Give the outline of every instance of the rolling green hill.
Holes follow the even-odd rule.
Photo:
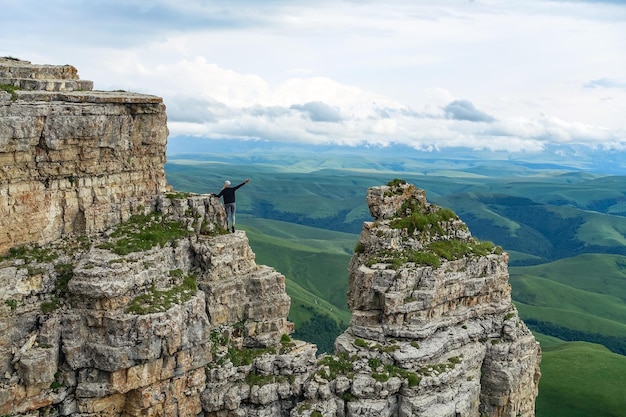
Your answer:
[[[535,193],[525,184],[529,197],[522,197],[504,194],[474,193],[453,194],[437,199],[438,204],[452,208],[468,225],[474,234],[484,239],[493,241],[507,250],[511,250],[535,256],[536,260],[527,260],[527,262],[547,262],[558,259],[572,257],[582,253],[609,253],[626,255],[626,217],[583,209],[570,206],[556,206],[540,203],[532,199]],[[518,262],[511,264],[518,265],[523,263]]]
[[[595,254],[585,254],[540,265],[524,267],[513,267],[509,269],[513,297],[523,320],[534,330],[555,335],[565,340],[582,340],[603,344],[614,352],[626,355],[626,256]]]
[[[622,302],[626,302],[626,257],[617,255],[595,254],[585,254],[574,257],[562,259],[545,264],[525,267],[510,267],[511,276],[522,275],[527,275],[547,279],[564,284],[577,289],[603,294],[619,298]]]
[[[338,318],[349,319],[349,311],[346,303],[347,281],[347,267],[357,241],[358,236],[337,232],[328,231],[282,222],[278,222],[265,219],[246,219],[248,224],[241,228],[247,232],[252,248],[256,255],[257,262],[273,266],[287,276],[299,276],[298,284],[319,299],[328,301],[340,312],[346,312]],[[258,227],[262,225],[268,226],[261,234]],[[322,238],[324,234],[328,240],[325,242]]]
[[[542,342],[543,356],[541,366],[542,375],[539,386],[539,395],[536,402],[536,417],[622,417],[626,415],[626,357],[612,353],[602,346],[583,342],[554,344],[545,347]]]

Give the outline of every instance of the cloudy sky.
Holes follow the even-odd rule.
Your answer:
[[[167,106],[170,136],[191,135],[209,138],[239,138],[350,145],[403,143],[422,150],[455,146],[509,150],[540,150],[548,143],[585,144],[595,147],[626,149],[626,1],[530,0],[420,0],[350,1],[332,0],[2,0],[0,19],[0,56],[10,56],[41,64],[73,64],[83,79],[93,80],[97,90],[125,90],[162,96]]]

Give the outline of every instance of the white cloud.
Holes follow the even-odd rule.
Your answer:
[[[211,138],[248,137],[312,143],[375,144],[403,143],[420,148],[455,146],[509,150],[537,150],[551,142],[626,147],[626,132],[624,127],[626,55],[622,52],[626,31],[626,5],[620,2],[478,0],[469,2],[391,0],[387,2],[253,0],[205,1],[131,1],[7,0],[0,18],[0,55],[11,55],[38,63],[74,64],[83,78],[93,80],[97,89],[123,89],[162,96],[167,106],[171,136],[186,134]],[[71,20],[72,25],[58,25]]]

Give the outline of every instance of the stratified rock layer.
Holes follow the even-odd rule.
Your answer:
[[[285,277],[271,268],[257,265],[244,232],[226,234],[224,212],[217,199],[207,196],[170,196],[156,196],[154,205],[102,235],[71,237],[40,247],[25,247],[0,260],[0,328],[5,335],[0,341],[0,415],[43,415],[53,409],[60,415],[83,416],[125,416],[148,415],[194,416],[202,413],[209,371],[227,374],[228,354],[236,348],[246,351],[253,347],[263,354],[278,351],[281,337],[293,331],[293,325],[286,320],[290,305],[285,289]],[[175,227],[179,236],[161,244],[155,243],[146,249],[127,251],[137,238],[142,244],[149,240],[146,231],[156,229]],[[314,356],[314,346],[300,343],[310,355]]]
[[[44,244],[73,233],[91,233],[101,231],[129,218],[132,208],[141,205],[147,206],[154,195],[164,192],[166,185],[164,168],[167,133],[165,106],[161,98],[147,95],[91,91],[93,83],[78,79],[77,70],[71,66],[34,65],[24,61],[0,58],[0,85],[17,87],[13,94],[0,90],[0,217],[0,255],[16,245],[35,242]]]
[[[401,182],[368,190],[367,201],[375,221],[365,223],[350,268],[348,302],[353,314],[349,329],[335,341],[336,354],[316,357],[316,346],[289,338],[294,326],[286,320],[291,302],[285,291],[285,277],[270,267],[257,265],[244,232],[227,233],[224,210],[216,197],[166,192],[163,166],[167,133],[165,111],[161,98],[120,92],[93,92],[91,82],[80,80],[74,67],[36,65],[12,59],[0,59],[0,218],[0,380],[0,415],[93,417],[98,416],[358,416],[499,417],[533,416],[539,376],[540,348],[511,304],[506,255],[492,245],[476,241],[455,213],[427,203],[424,192]]]

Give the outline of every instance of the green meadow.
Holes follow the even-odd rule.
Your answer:
[[[522,317],[530,327],[537,331],[554,335],[566,340],[582,340],[602,344],[614,352],[626,355],[626,257],[619,255],[595,254],[583,254],[577,256],[539,265],[520,267],[511,267],[509,271],[513,298]]]
[[[545,417],[565,416],[572,417],[623,417],[626,413],[626,357],[611,352],[601,345],[579,342],[559,343],[549,342],[545,345],[540,337],[543,353],[541,368],[542,375],[539,386],[539,393],[536,403],[536,417]]]
[[[510,254],[509,268],[513,299],[522,318],[536,335],[543,349],[542,376],[537,404],[537,417],[626,416],[626,332],[626,177],[607,176],[546,164],[517,163],[513,161],[478,162],[470,159],[398,158],[381,151],[380,155],[353,155],[346,151],[335,153],[330,150],[297,154],[287,149],[259,147],[247,152],[239,148],[236,156],[224,154],[169,155],[166,170],[168,180],[176,190],[201,193],[218,192],[225,178],[236,184],[249,177],[252,181],[237,192],[237,227],[245,230],[258,263],[272,266],[286,276],[287,291],[292,300],[289,318],[296,326],[295,337],[318,344],[320,352],[332,351],[334,338],[344,330],[351,317],[345,300],[348,284],[347,268],[364,221],[372,220],[365,202],[366,189],[400,177],[425,190],[429,201],[455,211],[478,239],[493,241]]]

